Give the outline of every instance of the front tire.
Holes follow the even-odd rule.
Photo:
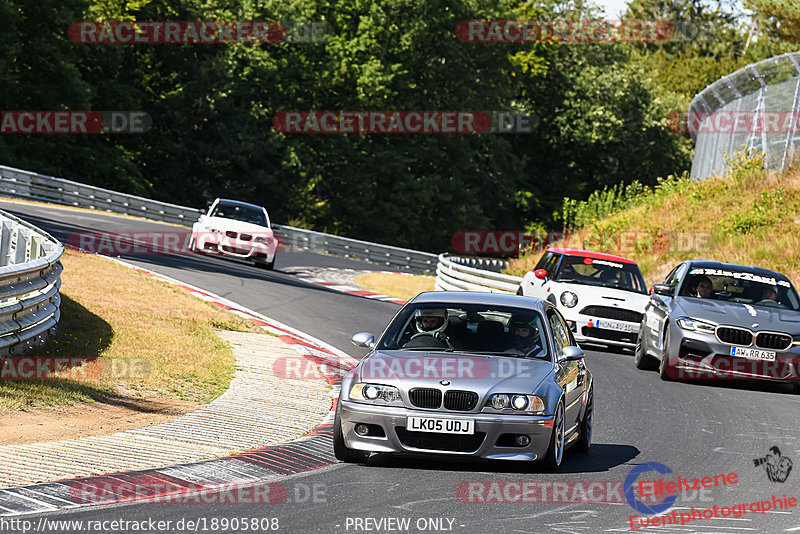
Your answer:
[[[337,401],[337,408],[335,414],[333,433],[333,444],[335,457],[339,460],[346,463],[362,463],[366,461],[368,453],[361,451],[350,449],[345,443],[342,431],[340,413],[340,406]]]
[[[579,452],[588,453],[591,445],[592,430],[593,424],[593,384],[589,390],[585,414],[580,426],[580,435],[575,447]]]
[[[558,402],[554,418],[554,424],[549,447],[545,458],[543,461],[546,468],[551,471],[558,471],[562,463],[564,450],[564,440],[565,412],[563,399]]]
[[[637,369],[644,370],[654,370],[656,366],[653,358],[646,353],[644,345],[644,322],[640,327],[640,332],[637,337],[637,341],[634,356],[634,364]]]
[[[673,368],[670,363],[669,338],[669,331],[667,326],[665,325],[663,334],[664,338],[663,349],[661,359],[659,366],[659,375],[662,381],[669,381],[673,380],[672,376]]]

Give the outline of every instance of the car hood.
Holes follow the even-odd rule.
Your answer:
[[[562,291],[568,290],[573,291],[578,297],[578,308],[581,309],[587,305],[596,305],[613,307],[617,306],[621,308],[635,310],[643,312],[649,300],[649,295],[613,288],[597,286],[593,286],[571,283],[561,283],[557,282],[553,284],[552,293],[559,299]]]
[[[224,231],[229,230],[241,233],[249,233],[261,235],[272,235],[271,229],[260,225],[226,218],[216,217],[207,217],[205,221],[205,226],[211,228],[219,229]]]
[[[495,392],[518,393],[533,393],[549,374],[554,373],[554,367],[551,361],[509,356],[479,355],[465,352],[447,353],[416,351],[379,351],[366,358],[358,368],[354,381],[393,385],[405,391],[418,387],[442,388],[474,391],[482,396]]]
[[[679,297],[675,297],[674,312],[679,314],[698,319],[705,319],[715,323],[767,330],[771,329],[781,331],[800,332],[800,312],[791,310],[706,299]]]

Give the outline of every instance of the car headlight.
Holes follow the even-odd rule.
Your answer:
[[[570,291],[565,291],[560,295],[560,300],[561,304],[568,308],[572,308],[576,306],[578,302],[578,296],[574,292]]]
[[[360,383],[355,383],[350,390],[350,399],[360,401],[378,404],[383,403],[387,404],[400,402],[401,398],[397,387],[378,384]]]
[[[526,414],[535,414],[537,415],[544,414],[545,408],[544,402],[539,396],[522,394],[510,394],[500,393],[491,395],[485,406],[499,411],[507,409],[511,409],[517,412],[522,412]]]
[[[704,333],[711,333],[713,334],[717,325],[709,322],[691,318],[689,317],[681,317],[676,320],[676,323],[685,330],[696,331]]]
[[[272,238],[267,236],[256,236],[254,239],[255,242],[264,243],[264,244],[268,244],[272,242]]]
[[[800,345],[800,335],[794,335],[793,338],[792,345]]]

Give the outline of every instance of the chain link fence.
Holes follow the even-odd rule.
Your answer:
[[[765,167],[769,169],[783,169],[791,162],[796,143],[800,142],[800,127],[797,122],[800,109],[800,51],[778,56],[749,65],[715,82],[694,97],[690,105],[686,125],[695,140],[695,150],[691,172],[691,178],[700,179],[722,173],[727,167],[726,157],[732,157],[737,150],[750,155],[759,152],[765,154]]]

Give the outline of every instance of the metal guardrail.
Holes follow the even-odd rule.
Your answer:
[[[0,193],[12,196],[136,216],[153,220],[190,226],[206,211],[147,199],[62,179],[0,165]],[[437,259],[436,254],[395,247],[282,225],[272,224],[273,228],[287,245],[303,250],[368,261],[376,264],[402,268],[415,273],[434,272]]]
[[[201,210],[153,200],[62,179],[5,166],[0,166],[0,194],[104,211],[136,216],[154,220],[191,226],[202,212]]]
[[[60,316],[60,294],[62,265],[59,261],[64,251],[63,246],[49,234],[20,219],[0,210],[0,356],[22,353],[31,348],[44,342],[45,338],[54,331]]]
[[[439,291],[475,291],[479,292],[516,294],[523,278],[468,266],[462,264],[475,259],[457,257],[442,253],[438,258],[436,273],[435,289]],[[484,260],[488,261],[500,261],[498,260]]]
[[[273,229],[282,239],[286,245],[303,250],[366,261],[387,266],[404,268],[411,272],[422,273],[435,271],[438,255],[429,253],[348,238],[284,225],[272,224]]]

